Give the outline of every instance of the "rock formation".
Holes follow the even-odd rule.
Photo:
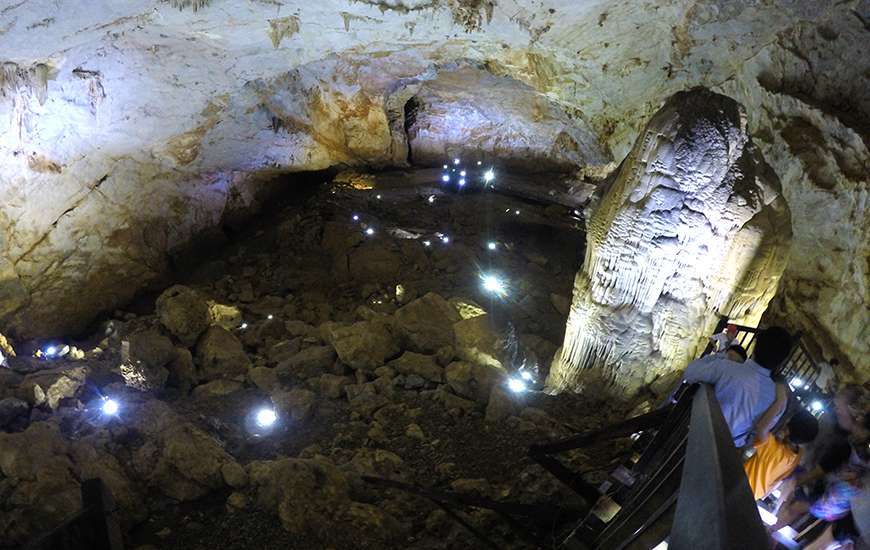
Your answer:
[[[790,219],[776,179],[752,145],[747,132],[745,112],[735,101],[702,88],[673,95],[650,120],[588,221],[586,259],[577,276],[564,344],[553,365],[548,382],[553,390],[606,388],[615,394],[630,395],[658,379],[671,381],[670,374],[684,366],[701,351],[720,315],[755,326],[773,296],[786,263],[790,238]]]

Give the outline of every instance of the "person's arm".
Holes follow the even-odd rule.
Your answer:
[[[714,384],[720,379],[721,373],[721,368],[717,360],[719,358],[712,356],[707,356],[700,359],[695,360],[686,367],[684,374],[684,380],[688,383],[695,383],[700,382]]]
[[[756,421],[753,427],[756,442],[760,443],[766,440],[777,421],[786,408],[788,400],[788,390],[784,384],[776,383],[776,396],[774,401]]]

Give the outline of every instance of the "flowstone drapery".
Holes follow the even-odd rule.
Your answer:
[[[654,391],[666,387],[673,374],[698,352],[720,314],[749,323],[757,322],[775,292],[786,263],[791,232],[789,215],[775,176],[752,145],[746,129],[746,115],[735,100],[703,89],[695,89],[673,95],[648,123],[588,220],[586,260],[578,273],[563,348],[555,357],[548,383],[554,391],[602,389],[627,396],[652,383]]]

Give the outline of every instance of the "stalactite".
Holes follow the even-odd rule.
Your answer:
[[[174,8],[181,10],[191,8],[194,12],[209,5],[211,2],[211,0],[170,0],[170,5]]]

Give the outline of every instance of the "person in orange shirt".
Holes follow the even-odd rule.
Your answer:
[[[774,489],[777,483],[790,475],[799,464],[801,451],[800,445],[811,442],[816,436],[818,432],[818,421],[808,411],[801,409],[778,432],[761,441],[756,441],[754,445],[756,451],[752,457],[744,463],[744,469],[749,481],[750,487],[756,500],[764,498]]]

